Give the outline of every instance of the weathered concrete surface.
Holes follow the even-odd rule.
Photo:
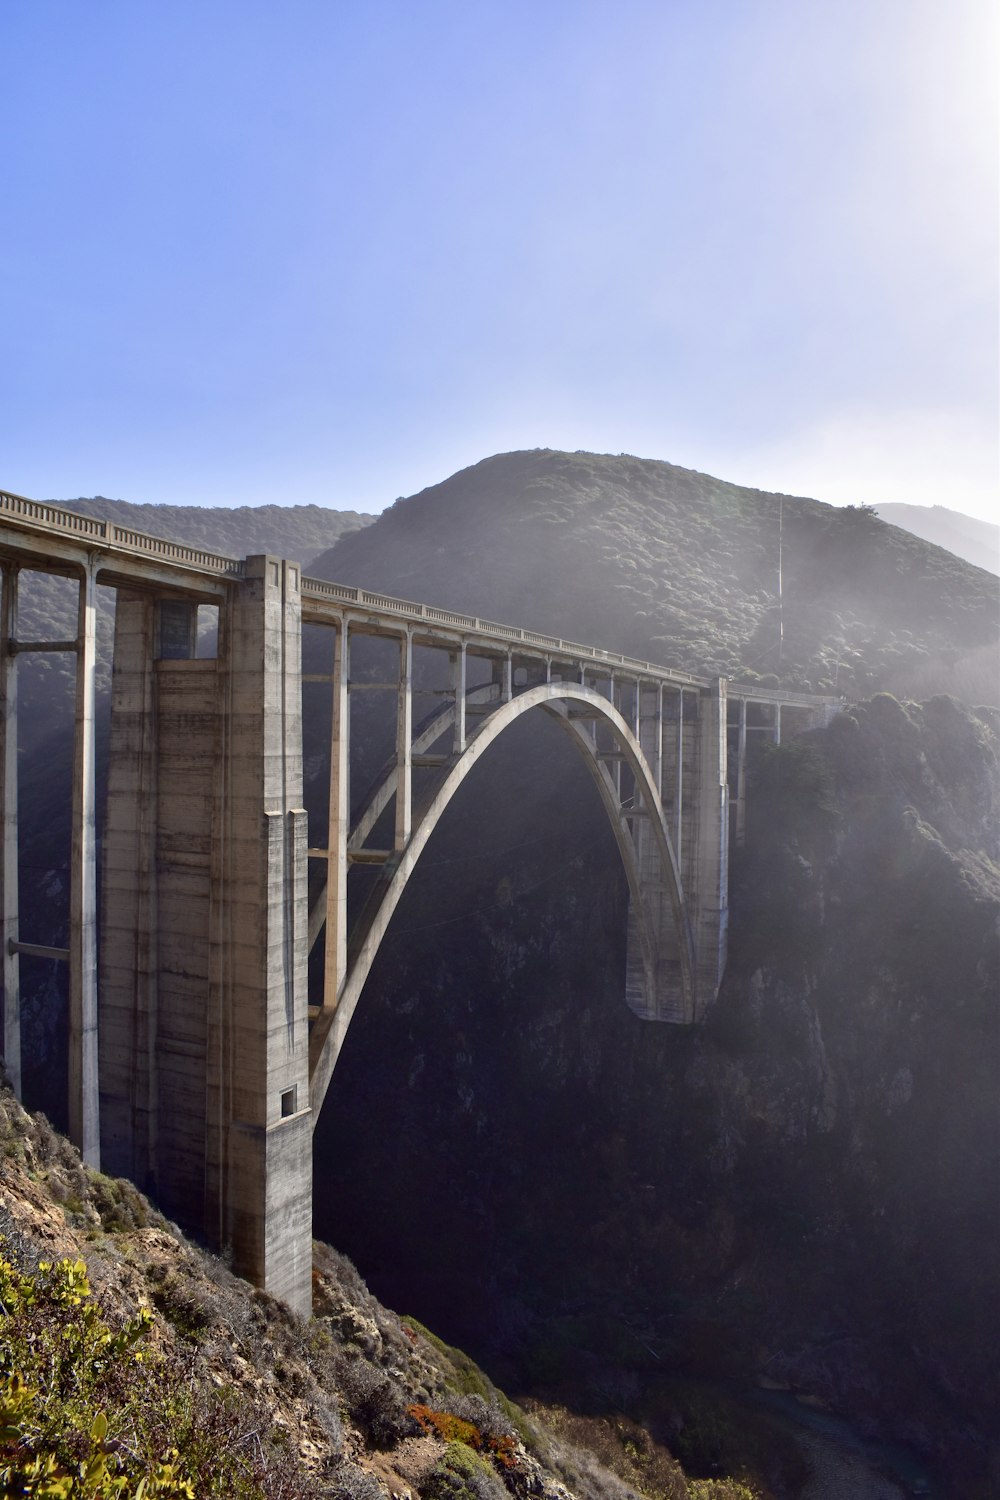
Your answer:
[[[311,1244],[311,1135],[308,1104],[308,1020],[306,994],[305,815],[301,808],[299,581],[297,568],[265,558],[248,560],[248,578],[231,605],[217,660],[157,659],[157,605],[149,597],[122,595],[117,618],[105,861],[101,997],[101,1083],[106,1166],[148,1185],[169,1212],[232,1250],[237,1268],[302,1311],[308,1311]]]

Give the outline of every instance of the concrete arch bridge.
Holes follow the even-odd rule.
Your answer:
[[[838,703],[666,669],[609,651],[377,593],[301,577],[298,565],[274,557],[226,558],[0,492],[0,781],[5,1067],[16,1088],[20,1078],[20,956],[68,964],[71,1133],[87,1159],[150,1190],[168,1212],[233,1253],[238,1270],[303,1312],[311,1298],[311,1138],[314,1124],[379,943],[441,815],[462,782],[513,722],[536,710],[554,718],[584,760],[613,828],[631,893],[624,998],[638,1017],[694,1024],[715,997],[726,962],[728,841],[744,834],[746,742],[826,721]],[[25,652],[63,653],[76,664],[69,945],[61,950],[24,938],[18,910],[17,666]],[[23,572],[61,573],[76,584],[77,630],[71,641],[27,641],[18,632],[18,586]],[[96,613],[101,589],[115,591],[107,814],[98,852],[95,804]],[[388,697],[395,747],[364,797],[351,798],[352,701],[372,693]],[[325,744],[330,801],[320,824],[303,807],[303,709]],[[309,954],[318,942],[324,948],[320,983],[308,994]],[[369,664],[352,675],[352,655],[360,647]],[[198,629],[208,615],[215,629],[208,645]]]

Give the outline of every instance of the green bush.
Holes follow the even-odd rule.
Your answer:
[[[137,1460],[131,1447],[137,1415],[129,1385],[144,1356],[137,1346],[144,1340],[152,1315],[145,1309],[115,1332],[108,1327],[92,1297],[83,1261],[40,1262],[36,1276],[19,1272],[8,1259],[0,1258],[0,1306],[4,1312],[0,1348],[0,1487],[5,1495],[49,1497],[112,1497],[133,1500],[196,1500],[195,1486],[175,1448],[145,1453]]]
[[[423,1500],[507,1500],[508,1491],[489,1463],[460,1440],[449,1443],[443,1455],[422,1488]]]
[[[260,1438],[260,1412],[234,1395],[191,1381],[180,1359],[154,1350],[148,1336],[153,1316],[147,1308],[113,1328],[93,1298],[84,1261],[66,1259],[57,1263],[39,1262],[36,1272],[17,1269],[0,1237],[0,1494],[42,1500],[264,1500],[271,1496],[315,1493],[286,1454],[279,1459]]]

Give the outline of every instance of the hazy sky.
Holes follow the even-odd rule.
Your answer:
[[[308,502],[375,510],[495,451],[538,446],[636,452],[751,484],[838,502],[910,500],[997,518],[997,249],[996,8],[992,0],[280,0],[0,0],[4,117],[0,148],[0,485],[40,498],[93,494],[190,504]]]

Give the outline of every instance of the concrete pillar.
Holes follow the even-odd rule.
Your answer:
[[[720,679],[700,695],[699,710],[697,835],[684,886],[694,914],[694,940],[696,960],[696,1019],[700,1019],[718,991],[726,961],[728,932],[727,696],[725,679]]]
[[[98,1075],[98,1014],[96,921],[95,734],[96,653],[96,558],[90,558],[79,585],[70,880],[69,993],[69,1134],[88,1166],[100,1166]]]
[[[746,760],[747,738],[747,700],[743,697],[739,701],[739,718],[737,756],[735,839],[737,846],[741,846],[745,843],[746,820]]]
[[[677,688],[677,714],[675,726],[674,751],[675,776],[673,806],[673,827],[675,854],[679,872],[683,878],[683,824],[684,802],[684,688]]]
[[[630,901],[627,936],[626,1001],[632,1011],[646,1020],[681,1023],[692,1020],[689,1001],[684,990],[680,953],[683,936],[679,933],[654,828],[655,806],[640,798],[642,815],[628,819],[639,877],[642,912],[637,911],[635,897]],[[657,787],[663,755],[662,695],[659,686],[644,689],[647,697],[651,696],[655,712],[639,713],[643,690],[637,682],[630,716]],[[643,953],[643,930],[651,946],[650,953]]]
[[[107,803],[102,862],[99,1046],[101,1147],[105,1171],[129,1178],[157,1196],[157,1010],[158,992],[156,883],[158,731],[154,670],[157,603],[149,596],[120,590],[117,595],[111,697]],[[217,743],[207,748],[213,764],[218,758]]]
[[[401,851],[410,840],[412,819],[412,635],[408,631],[400,640],[399,682],[397,696],[396,781],[394,850]]]
[[[17,1098],[21,1099],[21,1065],[19,956],[12,946],[19,938],[19,889],[17,682],[17,658],[12,648],[17,635],[18,566],[7,563],[2,567],[2,598],[0,602],[0,824],[2,828],[2,852],[0,856],[0,933],[4,1006],[4,1065],[8,1081]]]
[[[782,706],[780,702],[774,703],[773,722],[773,741],[775,745],[780,746],[781,742],[781,716]]]
[[[166,611],[183,629],[163,641],[163,613],[154,599],[122,593],[118,601],[111,720],[108,823],[104,843],[101,1051],[105,1154],[108,1165],[151,1187],[162,1207],[220,1247],[231,1245],[235,1269],[304,1313],[311,1306],[311,1115],[308,1096],[306,817],[301,805],[301,615],[299,567],[260,557],[247,560],[247,582],[235,585],[220,612],[220,658],[194,660],[182,611]]]
[[[226,860],[222,921],[214,940],[221,946],[221,994],[229,1099],[226,1208],[235,1269],[304,1315],[311,1310],[311,1117],[308,1070],[306,816],[302,803],[301,697],[301,608],[299,568],[266,555],[246,559],[246,579],[232,599],[227,652],[227,789],[224,830]]]
[[[347,958],[347,896],[348,844],[350,824],[350,700],[348,691],[350,656],[349,628],[346,619],[336,633],[332,686],[332,716],[327,849],[328,853],[326,894],[325,955],[323,1006],[335,1007],[346,974]]]
[[[453,754],[460,755],[466,749],[466,705],[467,677],[466,650],[464,644],[450,656],[450,666],[451,686],[454,694],[455,712],[455,719],[453,739]]]

